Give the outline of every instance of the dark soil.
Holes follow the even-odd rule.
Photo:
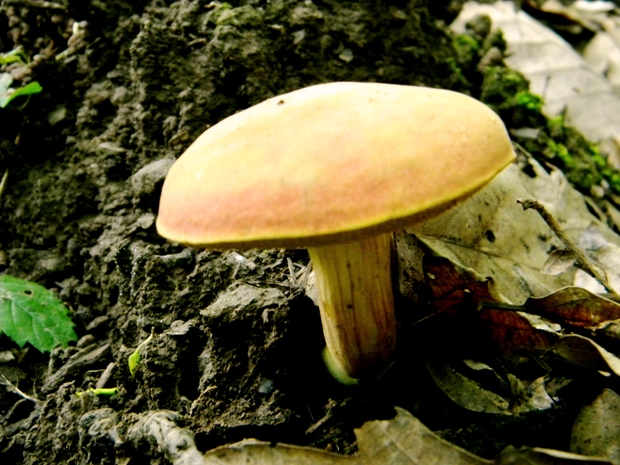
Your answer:
[[[368,420],[394,417],[394,405],[404,407],[447,438],[484,457],[493,457],[509,443],[567,449],[572,421],[579,407],[569,402],[547,413],[514,418],[470,413],[446,400],[422,368],[432,346],[415,344],[415,308],[403,298],[399,305],[401,347],[394,371],[375,384],[352,388],[339,385],[325,373],[320,354],[323,341],[317,308],[291,278],[290,263],[297,272],[309,263],[304,250],[200,251],[168,243],[156,233],[154,225],[161,185],[170,163],[209,125],[267,98],[313,84],[334,81],[374,81],[447,88],[479,96],[482,76],[455,48],[445,25],[457,10],[425,0],[359,1],[313,0],[253,0],[224,3],[195,0],[60,0],[56,3],[10,0],[0,3],[0,43],[3,53],[21,45],[32,59],[31,73],[23,81],[38,80],[45,89],[22,110],[0,109],[0,175],[9,168],[8,184],[0,200],[0,272],[37,282],[57,292],[70,309],[80,341],[46,355],[29,346],[19,349],[8,337],[0,336],[0,353],[12,355],[0,364],[0,372],[12,385],[0,383],[0,464],[52,464],[168,463],[160,449],[143,438],[127,439],[126,433],[147,411],[176,411],[179,424],[192,432],[201,451],[249,437],[352,453],[356,450],[353,429]],[[127,358],[151,334],[135,375],[130,374]],[[75,394],[94,387],[119,388],[112,397]],[[442,349],[460,351],[446,342]],[[25,398],[12,387],[38,400]]]

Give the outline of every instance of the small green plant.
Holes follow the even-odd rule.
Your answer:
[[[153,330],[151,330],[151,333],[148,338],[138,345],[136,349],[128,358],[128,365],[131,375],[134,376],[136,372],[141,361],[141,352],[144,346],[152,340],[153,336]]]
[[[5,72],[0,74],[0,108],[5,108],[16,98],[22,96],[27,97],[26,101],[16,109],[22,110],[27,104],[31,95],[39,93],[43,90],[41,86],[36,80],[24,86],[15,88],[12,85],[14,80],[10,73]],[[0,65],[15,63],[21,64],[25,66],[29,66],[29,61],[27,55],[20,49],[16,49],[4,54],[0,54]]]
[[[68,310],[56,295],[41,285],[25,280],[3,274],[0,278],[0,332],[5,334],[21,347],[28,343],[42,352],[50,351],[59,344],[65,348],[70,341],[75,341],[77,337],[73,329],[74,325],[68,314]]]
[[[118,394],[119,389],[117,387],[113,388],[98,388],[96,389],[92,388],[85,391],[77,392],[74,394],[78,397],[82,396],[86,393],[90,393],[95,396],[99,396],[110,397]]]

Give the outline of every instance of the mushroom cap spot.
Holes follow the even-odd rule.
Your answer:
[[[506,129],[498,116],[482,103],[463,94],[445,90],[390,84],[339,82],[312,86],[272,98],[227,118],[205,131],[172,166],[163,185],[156,230],[163,236],[178,243],[210,248],[303,247],[351,240],[371,234],[395,230],[436,215],[482,188],[515,157]]]

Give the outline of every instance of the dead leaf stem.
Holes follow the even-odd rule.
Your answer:
[[[517,202],[522,205],[523,210],[533,209],[537,212],[557,237],[564,245],[569,252],[573,255],[575,261],[575,265],[598,281],[608,292],[615,295],[616,293],[611,287],[605,275],[599,271],[590,258],[578,247],[571,240],[563,231],[556,220],[540,202],[532,199],[518,199]]]

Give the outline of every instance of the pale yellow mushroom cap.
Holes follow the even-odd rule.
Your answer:
[[[338,82],[313,86],[272,98],[227,118],[205,131],[172,166],[164,183],[157,222],[158,233],[173,241],[194,246],[217,248],[272,247],[302,247],[355,239],[365,235],[395,230],[438,214],[484,186],[515,157],[506,129],[498,116],[482,103],[465,95],[445,90],[390,84]]]

